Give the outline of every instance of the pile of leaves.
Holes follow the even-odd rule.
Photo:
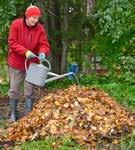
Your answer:
[[[67,89],[63,90],[59,90],[55,92],[51,93],[44,97],[39,101],[37,103],[29,114],[11,125],[7,130],[7,139],[11,141],[18,141],[22,142],[28,140],[32,140],[40,138],[44,138],[50,136],[56,136],[69,135],[73,139],[82,144],[91,143],[95,143],[103,139],[112,139],[112,141],[117,143],[118,139],[123,132],[130,133],[135,127],[135,116],[130,114],[126,109],[119,105],[113,100],[103,91],[96,88],[80,87],[76,86],[72,86]]]

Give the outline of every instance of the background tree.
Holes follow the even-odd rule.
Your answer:
[[[134,69],[134,63],[130,63],[134,60],[135,55],[134,48],[135,50],[134,41],[134,20],[135,16],[134,5],[133,0],[112,0],[108,2],[107,0],[98,0],[100,1],[88,0],[84,1],[80,0],[58,0],[57,2],[54,0],[46,0],[48,1],[40,0],[27,1],[23,0],[22,1],[16,0],[9,1],[9,0],[4,1],[0,0],[0,14],[1,18],[0,27],[1,53],[6,53],[7,48],[6,46],[7,36],[10,24],[13,19],[24,15],[24,11],[26,7],[30,5],[31,2],[37,5],[41,8],[43,16],[42,15],[41,21],[47,29],[48,34],[51,46],[51,54],[50,58],[53,70],[53,71],[58,73],[67,71],[67,64],[75,62],[78,64],[81,71],[90,72],[92,68],[92,59],[95,58],[100,57],[102,65],[109,70],[127,70],[126,67],[132,66],[132,72]],[[96,71],[96,64],[95,64],[94,67]],[[7,5],[8,2],[11,5]]]
[[[96,33],[93,38],[91,42],[89,44],[91,45],[91,49],[96,47],[96,50],[97,54],[101,56],[102,60],[102,64],[104,64],[107,68],[107,69],[111,71],[111,74],[115,73],[116,70],[119,70],[124,71],[124,70],[130,74],[127,78],[131,77],[131,73],[134,79],[134,75],[135,67],[134,69],[135,64],[134,60],[135,56],[134,31],[135,32],[134,28],[135,16],[134,4],[132,0],[131,1],[127,0],[123,1],[121,0],[117,0],[117,1],[113,0],[109,1],[105,0],[104,1],[99,1],[96,3],[95,12],[91,17],[96,28]],[[130,73],[129,71],[129,67],[130,66]],[[128,63],[128,61],[130,65],[127,65]]]

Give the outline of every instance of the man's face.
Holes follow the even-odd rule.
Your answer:
[[[38,21],[39,21],[39,16],[30,16],[32,17],[28,17],[27,20],[27,25],[30,26],[35,26]]]

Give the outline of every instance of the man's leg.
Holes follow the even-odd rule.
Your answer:
[[[34,101],[33,97],[34,85],[26,81],[24,81],[24,89],[25,103],[25,116],[27,114],[32,110],[33,106],[33,101]]]
[[[24,73],[21,71],[15,69],[11,67],[8,67],[8,71],[10,84],[10,88],[8,93],[10,101],[10,108],[11,112],[10,117],[10,121],[16,121],[17,117],[16,112],[17,106],[17,102],[19,98],[20,94],[20,84],[24,77]]]

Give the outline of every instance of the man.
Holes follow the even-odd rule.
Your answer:
[[[20,18],[13,21],[11,25],[8,40],[8,48],[9,48],[7,61],[8,63],[8,69],[10,85],[10,88],[8,93],[10,101],[10,108],[11,110],[10,121],[16,121],[17,117],[16,113],[17,103],[19,99],[20,91],[20,84],[23,80],[24,84],[24,88],[25,104],[25,114],[26,114],[32,110],[33,102],[33,91],[34,85],[24,80],[26,74],[25,67],[25,59],[28,59],[28,66],[30,62],[39,63],[39,61],[40,60],[41,61],[43,62],[48,55],[50,50],[50,46],[47,38],[46,33],[43,27],[39,22],[39,18],[41,17],[41,13],[40,9],[36,6],[30,6],[26,9],[25,13],[24,18]],[[38,56],[39,60],[37,58],[36,55]]]

